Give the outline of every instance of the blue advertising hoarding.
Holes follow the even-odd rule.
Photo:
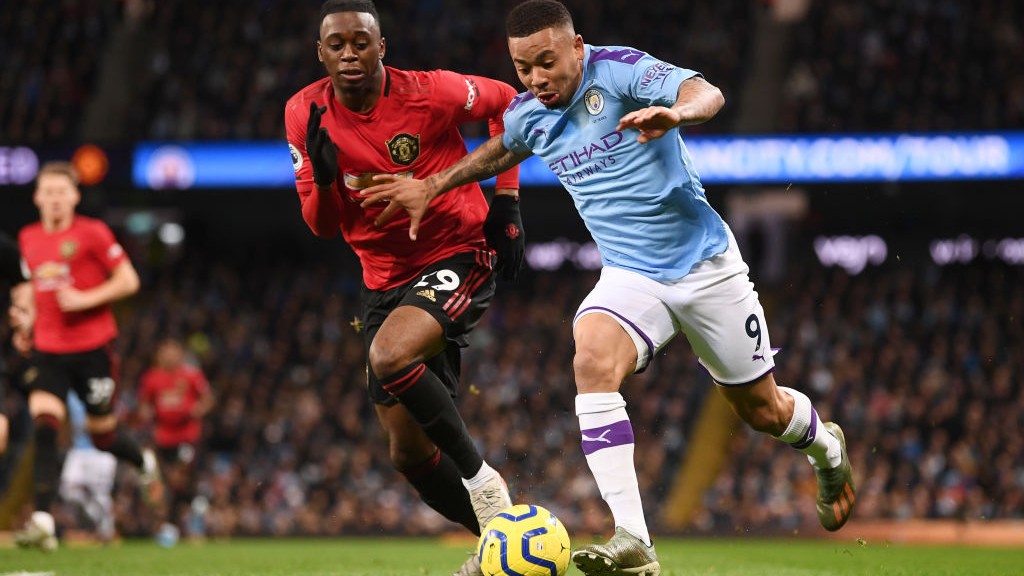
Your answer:
[[[710,183],[742,184],[748,183],[890,182],[928,180],[975,180],[1024,178],[1024,132],[997,133],[901,134],[803,136],[723,137],[686,138],[687,145],[703,181]]]
[[[705,184],[776,184],[844,182],[893,182],[939,180],[981,180],[1024,179],[1024,131],[1013,132],[775,136],[687,136],[684,141]],[[133,166],[133,182],[137,187],[150,189],[225,188],[285,188],[293,186],[294,174],[287,144],[282,141],[250,141],[244,142],[146,142],[135,147]],[[532,157],[521,165],[520,180],[522,186],[558,186],[560,182],[538,157]],[[471,139],[466,144],[472,149],[481,143],[482,139]],[[493,179],[484,184],[493,186]]]
[[[294,186],[295,178],[287,143],[283,141],[225,141],[221,142],[189,142],[141,143],[135,148],[132,176],[134,185],[139,188],[156,189],[219,188],[282,188]]]

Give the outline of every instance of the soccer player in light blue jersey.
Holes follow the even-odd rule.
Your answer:
[[[67,396],[68,421],[71,427],[71,447],[65,456],[61,475],[59,493],[67,503],[77,506],[89,520],[101,541],[108,542],[115,537],[115,528],[112,492],[115,480],[117,465],[117,459],[111,453],[97,449],[90,438],[87,426],[87,414],[85,404],[73,390]]]
[[[619,387],[632,374],[645,368],[656,352],[682,332],[737,414],[754,429],[774,436],[806,454],[818,479],[817,511],[822,525],[832,531],[845,525],[855,501],[854,483],[841,429],[833,423],[822,423],[806,394],[775,384],[773,354],[763,310],[735,241],[726,223],[709,205],[678,128],[711,120],[725,103],[721,91],[692,70],[680,68],[632,48],[588,46],[575,31],[569,12],[556,0],[527,0],[512,10],[507,19],[508,44],[519,78],[528,90],[513,99],[504,116],[506,131],[447,169],[425,180],[377,177],[380,184],[364,191],[366,205],[386,200],[391,202],[378,218],[381,222],[400,209],[411,214],[411,237],[432,199],[457,186],[490,177],[536,153],[567,188],[601,252],[603,267],[600,280],[580,306],[574,320],[576,400],[583,450],[601,493],[612,513],[617,530],[608,543],[583,547],[572,554],[574,562],[585,575],[658,575],[660,570],[642,508],[633,458],[634,434]]]

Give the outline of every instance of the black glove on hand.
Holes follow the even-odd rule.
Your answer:
[[[487,243],[497,254],[496,272],[505,280],[516,281],[523,263],[525,250],[525,238],[519,206],[519,197],[503,194],[494,196],[486,219],[483,228],[484,233]]]
[[[316,185],[323,188],[328,188],[337,180],[338,170],[337,148],[331,140],[326,128],[321,127],[321,117],[326,110],[326,106],[318,108],[314,101],[310,107],[310,114],[307,127],[306,140],[306,150],[311,163],[313,174],[313,179]]]

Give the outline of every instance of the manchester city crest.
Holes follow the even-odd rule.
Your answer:
[[[419,155],[420,148],[419,143],[419,135],[414,136],[407,133],[401,133],[396,135],[391,139],[386,141],[391,160],[397,164],[405,166],[411,165]]]
[[[602,94],[597,88],[591,88],[586,91],[584,95],[584,99],[587,110],[591,115],[597,115],[601,113],[604,107],[605,102]]]

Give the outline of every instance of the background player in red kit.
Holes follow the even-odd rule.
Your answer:
[[[202,419],[213,408],[215,400],[206,378],[198,368],[185,362],[185,351],[180,341],[170,338],[161,342],[156,352],[154,365],[143,374],[138,397],[139,410],[142,422],[153,422],[153,438],[165,481],[170,493],[169,512],[163,512],[167,521],[160,531],[165,534],[177,534],[183,509],[190,507],[193,491],[193,474],[198,445],[202,434]]]
[[[501,114],[516,93],[510,85],[489,79],[446,71],[405,71],[383,65],[385,48],[374,3],[367,0],[329,0],[322,5],[317,54],[329,75],[298,92],[286,103],[285,120],[304,220],[317,236],[329,238],[340,232],[362,261],[363,273],[363,321],[368,357],[368,389],[389,439],[391,460],[432,508],[475,533],[511,500],[500,474],[482,460],[454,403],[460,367],[460,347],[485,310],[494,292],[493,265],[497,250],[497,266],[505,278],[514,278],[522,262],[524,245],[518,205],[518,171],[498,175],[496,195],[489,209],[479,185],[469,184],[437,199],[419,228],[418,239],[409,234],[409,221],[396,219],[379,228],[373,224],[382,207],[361,208],[359,191],[371,185],[374,174],[402,174],[422,178],[440,171],[467,153],[457,125],[488,119],[491,134],[502,133]],[[460,574],[480,574],[474,556],[461,569]]]
[[[35,425],[34,492],[34,512],[16,539],[18,545],[52,550],[57,547],[54,520],[49,511],[60,481],[60,465],[57,447],[57,434],[67,415],[65,400],[71,388],[86,402],[87,428],[96,447],[140,468],[145,497],[153,498],[162,491],[155,455],[144,451],[118,427],[114,406],[117,388],[111,345],[118,331],[109,304],[134,294],[140,286],[137,272],[107,226],[99,220],[74,214],[80,197],[76,170],[67,162],[50,162],[40,168],[33,200],[40,212],[40,221],[22,228],[18,244],[31,280],[35,320],[18,325],[22,343],[31,330],[32,357],[24,378],[29,392],[29,409]]]

